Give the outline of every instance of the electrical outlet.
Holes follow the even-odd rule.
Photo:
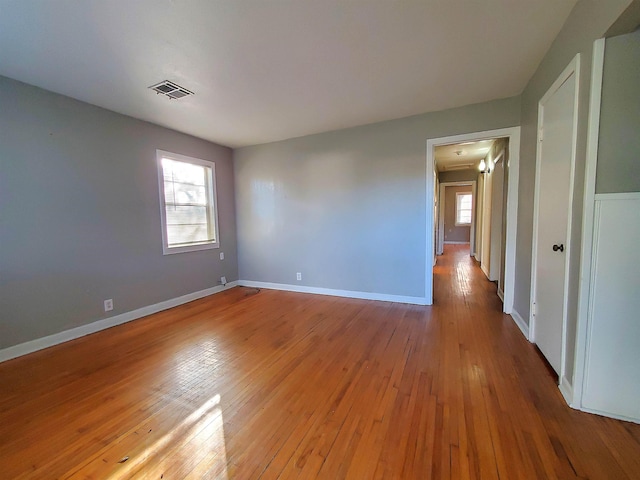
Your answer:
[[[297,281],[301,281],[302,280],[302,276],[301,272],[297,272],[296,275],[296,277]]]
[[[220,281],[220,282],[222,285],[226,285],[227,282],[226,277],[227,276],[221,276]]]
[[[113,300],[111,299],[106,299],[108,300],[104,300],[104,310],[105,312],[112,311],[113,309]]]
[[[219,256],[220,258],[220,260],[224,260],[225,256],[224,258],[224,252],[220,252]]]

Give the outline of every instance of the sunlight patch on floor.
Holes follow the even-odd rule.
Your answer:
[[[196,452],[207,452],[201,460],[185,478],[203,478],[203,476],[228,480],[226,465],[227,462],[222,411],[220,404],[220,395],[215,395],[187,417],[182,422],[143,451],[132,458],[124,457],[121,466],[109,476],[109,480],[114,480],[134,477],[139,469],[144,468],[146,478],[149,469],[160,472],[158,477],[175,462],[175,456],[185,457],[194,456]],[[158,462],[155,466],[152,462]]]

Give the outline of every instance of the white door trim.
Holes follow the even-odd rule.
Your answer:
[[[540,180],[540,167],[541,159],[540,138],[544,117],[544,105],[549,99],[571,76],[575,74],[574,115],[572,129],[572,147],[570,171],[569,197],[566,244],[564,289],[563,298],[562,328],[561,343],[561,359],[559,377],[559,385],[567,385],[565,377],[566,367],[566,332],[567,324],[570,262],[571,254],[571,234],[575,169],[578,124],[579,86],[580,54],[577,54],[571,61],[538,103],[538,127],[536,147],[536,165],[534,207],[532,253],[531,284],[530,298],[531,302],[529,328],[530,341],[535,342],[535,314],[536,308],[535,303],[537,286],[536,271],[538,252],[538,241],[537,243],[539,220]]]
[[[438,203],[438,208],[439,212],[438,219],[438,237],[437,241],[438,247],[436,251],[438,255],[443,254],[444,236],[444,215],[445,193],[446,187],[465,186],[471,186],[473,203],[472,208],[472,216],[470,234],[470,256],[475,253],[474,245],[475,235],[475,218],[476,190],[477,181],[471,181],[445,182],[440,182],[440,187]],[[467,242],[456,242],[458,243],[465,243]]]
[[[591,77],[591,88],[589,106],[585,176],[584,187],[581,250],[576,335],[574,374],[572,385],[573,394],[570,399],[565,397],[570,406],[577,408],[582,408],[582,400],[584,385],[588,338],[588,326],[593,259],[592,259],[595,210],[595,190],[602,90],[605,48],[605,38],[594,41]]]
[[[460,143],[468,141],[492,139],[505,137],[509,139],[509,166],[507,208],[507,231],[505,259],[505,285],[503,311],[508,314],[512,313],[514,298],[517,221],[519,170],[520,144],[520,126],[429,139],[426,145],[426,207],[425,286],[425,300],[427,305],[431,305],[433,301],[433,265],[434,239],[434,177],[434,150],[436,146]]]

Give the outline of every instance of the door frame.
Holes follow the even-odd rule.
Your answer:
[[[566,251],[565,258],[565,275],[563,281],[563,301],[561,345],[561,356],[559,378],[560,387],[567,382],[566,375],[566,359],[567,325],[571,250],[572,228],[572,220],[574,208],[574,190],[579,111],[580,77],[580,54],[578,53],[571,61],[543,96],[538,103],[538,115],[536,149],[536,165],[533,222],[531,277],[529,328],[529,340],[535,344],[537,277],[536,273],[537,267],[538,247],[539,207],[541,185],[540,180],[541,148],[540,148],[542,129],[544,118],[544,105],[559,88],[573,75],[575,76],[574,109],[574,115],[572,129],[572,148],[570,164],[569,195],[567,229],[565,244]]]
[[[471,186],[472,194],[472,214],[470,234],[470,256],[475,253],[474,243],[475,237],[475,222],[476,188],[477,180],[472,181],[440,182],[439,184],[438,215],[438,225],[437,254],[439,255],[443,253],[444,240],[444,219],[445,197],[445,192],[447,187],[464,186]]]
[[[517,126],[493,130],[474,132],[444,137],[431,138],[426,141],[426,204],[425,287],[425,305],[433,305],[433,272],[435,247],[434,222],[434,198],[435,146],[499,138],[509,138],[509,164],[507,210],[507,235],[505,249],[505,287],[503,307],[504,313],[511,314],[513,310],[515,278],[516,243],[517,225],[520,148],[520,134],[521,128]]]
[[[590,339],[588,333],[590,314],[590,308],[593,262],[592,256],[594,237],[596,168],[597,168],[601,103],[604,67],[605,45],[605,38],[594,40],[591,79],[591,87],[589,105],[583,208],[579,285],[577,316],[574,373],[573,381],[568,380],[560,385],[560,389],[569,405],[574,408],[582,409],[582,403],[587,357],[587,347]]]

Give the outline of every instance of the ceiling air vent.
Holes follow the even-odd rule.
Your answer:
[[[153,90],[158,94],[162,94],[167,96],[172,99],[178,99],[186,96],[193,95],[194,93],[170,81],[166,80],[150,87],[149,88]]]

